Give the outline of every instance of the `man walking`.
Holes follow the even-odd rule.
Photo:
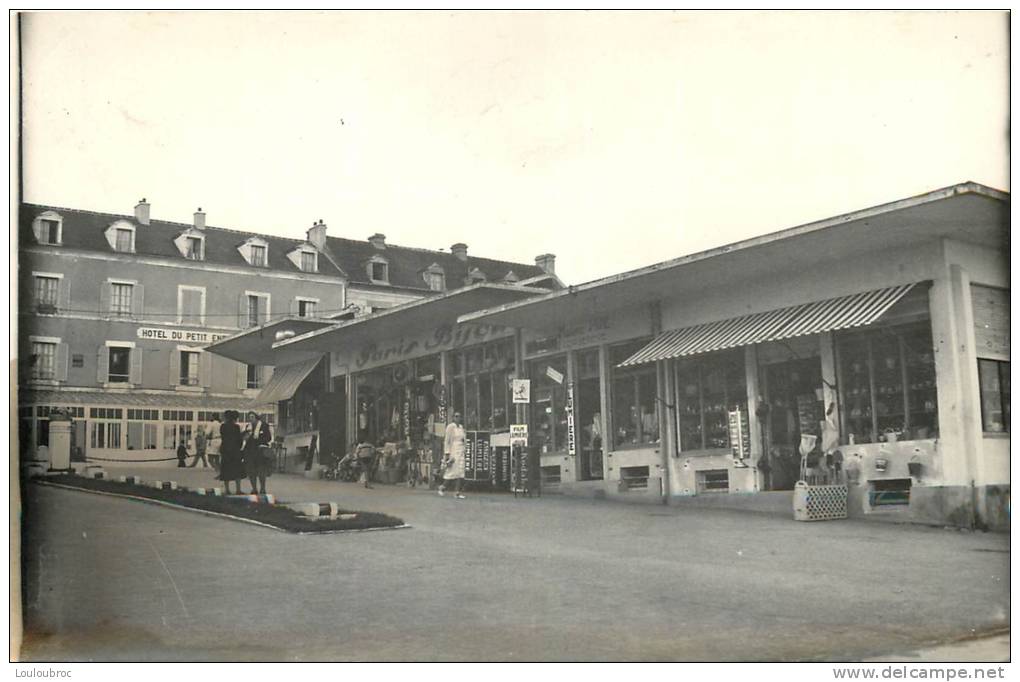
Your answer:
[[[203,468],[208,468],[209,464],[206,457],[207,441],[207,437],[203,426],[200,425],[195,436],[195,454],[193,462],[188,466],[193,469],[198,463],[200,459],[203,464]]]
[[[443,481],[438,490],[439,496],[444,496],[447,483],[453,482],[455,495],[459,499],[466,498],[462,493],[465,470],[466,433],[463,427],[461,413],[455,413],[451,422],[447,425],[444,442]]]

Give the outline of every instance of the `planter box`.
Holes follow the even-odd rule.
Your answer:
[[[844,485],[810,485],[803,481],[799,481],[795,486],[793,498],[793,505],[794,519],[798,521],[816,521],[842,519],[846,519],[848,515],[847,510],[848,487]]]

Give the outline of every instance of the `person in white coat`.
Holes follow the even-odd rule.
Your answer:
[[[452,420],[446,427],[444,444],[443,481],[438,490],[440,496],[444,496],[447,484],[452,482],[455,487],[454,491],[457,499],[465,499],[462,490],[465,474],[466,433],[462,424],[462,418],[459,413],[455,413]]]
[[[218,416],[213,416],[207,435],[206,448],[206,452],[209,462],[218,473],[220,469],[220,448],[222,440],[221,433],[221,424]]]

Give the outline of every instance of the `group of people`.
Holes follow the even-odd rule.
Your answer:
[[[189,465],[185,464],[188,455],[187,444],[183,442],[177,448],[178,467],[196,467],[200,460],[207,468],[211,459],[218,468],[217,480],[223,481],[227,494],[231,494],[231,481],[235,484],[236,494],[242,494],[241,486],[243,478],[248,478],[251,487],[250,494],[266,494],[266,479],[271,475],[275,462],[269,446],[272,442],[271,429],[262,416],[253,411],[248,413],[248,420],[243,429],[238,423],[241,414],[234,410],[228,410],[224,412],[222,425],[215,417],[208,432],[200,426],[195,437],[195,453],[193,462]]]

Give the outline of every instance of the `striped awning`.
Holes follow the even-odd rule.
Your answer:
[[[319,362],[319,357],[293,364],[276,367],[269,381],[254,402],[257,405],[275,404],[280,401],[287,400],[293,396],[304,379],[312,372]]]
[[[909,291],[915,285],[909,284],[841,297],[664,332],[618,366],[623,367],[806,335],[867,325],[875,322]]]

